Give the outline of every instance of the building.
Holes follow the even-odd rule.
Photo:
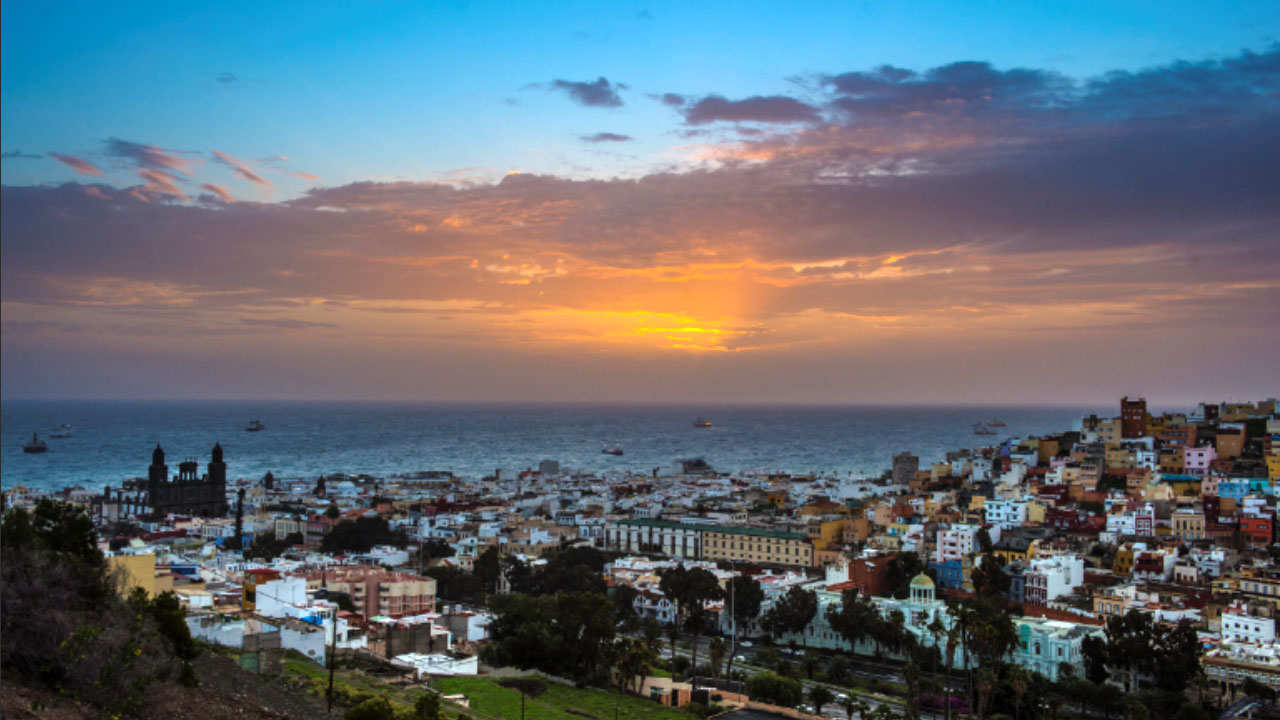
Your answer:
[[[978,551],[977,537],[981,527],[973,524],[954,524],[946,529],[938,529],[936,536],[936,547],[935,554],[936,562],[943,563],[954,560],[959,560]]]
[[[1220,621],[1220,633],[1224,641],[1240,643],[1273,643],[1276,639],[1274,618],[1261,616],[1250,613],[1249,609],[1245,604],[1234,603],[1223,610]]]
[[[436,580],[402,572],[395,572],[369,566],[344,566],[306,573],[307,589],[313,591],[321,588],[349,595],[357,612],[368,618],[379,616],[395,617],[435,612]]]
[[[813,562],[813,547],[807,534],[752,527],[708,526],[703,530],[703,558],[709,560],[721,560],[762,564],[812,566]]]
[[[1126,396],[1121,399],[1121,439],[1132,439],[1146,436],[1148,418],[1146,401],[1142,397],[1132,401]]]
[[[919,466],[919,457],[909,452],[902,452],[893,456],[893,461],[892,476],[894,484],[905,486],[915,479]]]
[[[1059,667],[1063,663],[1080,668],[1084,662],[1082,647],[1083,640],[1091,635],[1100,636],[1104,633],[1100,628],[1076,623],[1040,618],[1023,617],[1013,619],[1019,639],[1013,653],[1013,661],[1027,670],[1039,673],[1054,683],[1059,679]]]
[[[701,557],[704,526],[669,521],[645,519],[619,519],[609,521],[605,528],[605,548],[630,553],[653,553],[682,558],[695,559]]]
[[[226,496],[226,465],[223,459],[223,451],[219,443],[215,443],[205,477],[197,477],[198,465],[193,459],[179,463],[179,472],[177,478],[170,480],[163,450],[158,444],[153,453],[153,462],[149,469],[148,486],[150,504],[154,512],[164,516],[171,513],[203,517],[222,517],[229,511]]]

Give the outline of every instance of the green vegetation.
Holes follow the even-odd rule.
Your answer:
[[[146,687],[159,680],[177,679],[191,686],[196,681],[190,663],[200,650],[192,640],[176,597],[170,592],[151,599],[140,589],[123,598],[116,593],[118,578],[107,572],[107,563],[96,545],[96,534],[88,517],[76,507],[43,498],[31,512],[18,508],[7,513],[0,528],[0,598],[3,642],[0,659],[4,672],[33,678],[76,700],[101,708],[105,714],[127,714],[140,707]]]
[[[377,545],[394,545],[401,548],[408,543],[404,532],[391,530],[386,519],[379,517],[361,517],[353,521],[347,520],[338,523],[323,539],[321,549],[327,553],[367,552]]]
[[[587,713],[602,720],[612,720],[616,706],[620,720],[653,718],[657,720],[689,720],[689,713],[666,707],[649,700],[588,688],[576,688],[548,682],[546,691],[536,697],[525,696],[525,717],[529,720],[580,720]],[[498,681],[485,678],[458,677],[436,679],[435,685],[444,695],[463,694],[470,699],[471,715],[495,718],[521,718],[521,694],[518,690],[502,686]]]

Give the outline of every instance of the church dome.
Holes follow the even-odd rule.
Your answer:
[[[910,586],[911,588],[932,589],[936,586],[934,582],[928,575],[921,573],[912,579]]]

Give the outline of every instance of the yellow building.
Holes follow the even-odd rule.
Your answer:
[[[811,541],[816,549],[825,549],[833,545],[842,545],[845,525],[845,519],[836,519],[817,523],[811,523],[806,529]]]
[[[156,558],[153,553],[133,555],[118,555],[106,557],[108,572],[118,572],[119,583],[118,588],[121,595],[128,595],[135,588],[141,588],[151,597],[173,589],[172,577],[168,576],[156,578]]]
[[[1271,455],[1266,457],[1266,462],[1268,474],[1268,478],[1273,481],[1280,480],[1280,455]]]
[[[1125,574],[1129,574],[1132,570],[1134,559],[1134,553],[1131,545],[1126,544],[1117,549],[1115,560],[1112,568],[1114,572]]]
[[[1205,537],[1205,520],[1203,512],[1190,512],[1178,510],[1172,514],[1172,533],[1185,541],[1200,540]]]
[[[1108,418],[1099,421],[1097,426],[1098,440],[1108,446],[1120,444],[1121,438],[1121,422],[1119,418]]]
[[[278,539],[282,540],[292,534],[300,534],[305,536],[306,530],[306,521],[291,517],[276,517],[274,524],[274,531],[275,535]]]
[[[717,526],[707,526],[703,533],[703,559],[783,565],[811,566],[814,562],[813,545],[805,534],[757,528]]]

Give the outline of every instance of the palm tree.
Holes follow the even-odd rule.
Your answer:
[[[917,700],[919,676],[920,674],[918,666],[909,659],[903,670],[903,675],[907,685],[906,712],[906,717],[910,720],[918,717]]]
[[[951,690],[949,686],[949,681],[951,674],[950,670],[953,669],[954,651],[961,640],[962,631],[960,627],[953,622],[946,629],[946,655],[944,663],[948,669],[947,675],[948,681],[944,683],[945,715],[946,720],[951,720]]]
[[[997,680],[995,673],[990,667],[980,667],[978,673],[978,690],[979,694],[978,713],[979,720],[985,719],[987,708],[992,692],[995,688]]]
[[[679,640],[680,634],[678,623],[673,618],[672,622],[665,626],[665,634],[670,643],[670,661],[673,667],[675,662],[677,641]]]
[[[823,685],[815,684],[810,687],[808,697],[815,709],[815,714],[821,715],[822,707],[832,701],[834,697],[830,690]]]
[[[727,649],[725,641],[720,637],[715,637],[710,641],[708,650],[712,673],[713,676],[718,678]]]
[[[1030,676],[1026,669],[1018,665],[1014,665],[1009,668],[1008,674],[1008,678],[1011,689],[1015,697],[1015,720],[1021,720],[1020,713],[1022,700],[1029,687],[1030,681]]]

